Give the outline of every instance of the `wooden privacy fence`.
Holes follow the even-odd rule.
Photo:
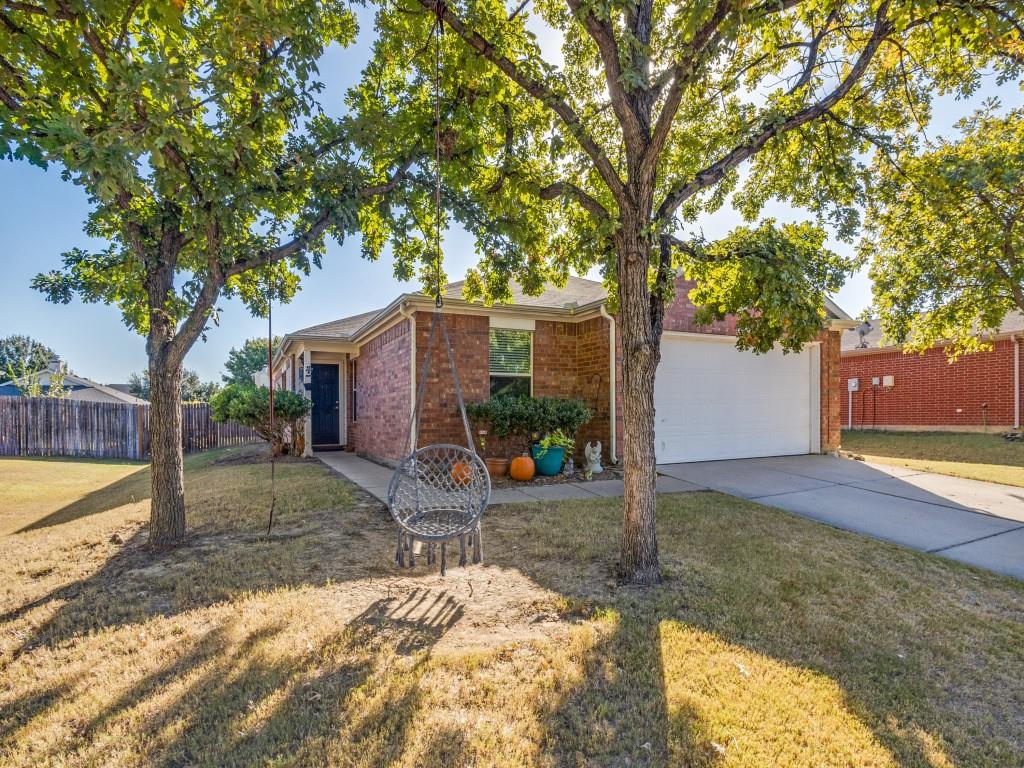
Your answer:
[[[150,444],[149,427],[149,406],[40,397],[0,397],[0,456],[73,456],[103,458],[144,459],[149,457]],[[182,408],[183,450],[187,452],[258,442],[262,439],[250,428],[230,422],[221,424],[213,421],[208,404],[184,404]]]

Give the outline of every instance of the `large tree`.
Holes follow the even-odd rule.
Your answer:
[[[1024,109],[1001,114],[993,103],[958,124],[963,135],[956,141],[940,141],[917,152],[915,146],[898,154],[878,154],[878,179],[866,220],[867,232],[860,249],[869,260],[875,303],[886,336],[914,351],[924,351],[940,340],[952,342],[945,348],[951,356],[980,349],[987,331],[998,330],[1008,310],[1024,311]]]
[[[151,392],[152,487],[149,541],[158,546],[180,543],[185,533],[180,394],[183,359],[217,315],[218,298],[238,295],[256,312],[264,312],[270,285],[277,301],[293,295],[300,275],[320,260],[326,235],[340,239],[355,227],[362,202],[393,187],[403,177],[404,159],[366,171],[357,166],[350,149],[348,123],[324,118],[315,66],[327,45],[352,43],[357,25],[347,5],[331,0],[255,3],[179,0],[0,0],[0,153],[40,165],[59,164],[66,178],[84,188],[92,205],[85,232],[110,244],[96,253],[77,249],[64,255],[63,269],[36,277],[35,286],[57,303],[73,298],[116,305],[130,327],[145,336]]]
[[[56,352],[44,344],[26,335],[11,335],[0,340],[0,377],[15,377],[45,369],[51,360],[57,356]]]
[[[835,285],[848,264],[814,246],[822,240],[805,228],[764,226],[737,231],[724,245],[705,244],[692,230],[701,214],[719,209],[728,199],[752,220],[772,197],[803,207],[848,239],[856,232],[866,179],[861,157],[883,135],[901,133],[927,112],[935,88],[968,94],[979,85],[979,69],[992,65],[1004,76],[1016,75],[1021,47],[1021,4],[1004,0],[743,0],[672,2],[649,0],[523,0],[508,8],[503,0],[408,0],[384,6],[378,13],[379,42],[353,103],[362,113],[387,117],[386,128],[365,138],[367,157],[386,157],[389,147],[411,127],[432,120],[434,87],[440,95],[439,162],[445,188],[442,227],[452,215],[476,235],[482,260],[467,282],[467,293],[491,301],[507,300],[510,277],[535,292],[546,280],[599,265],[618,308],[623,347],[625,497],[619,572],[626,581],[650,583],[660,579],[655,520],[654,384],[664,315],[680,265],[703,280],[704,316],[739,313],[742,347],[800,349],[824,326],[823,291]],[[410,274],[415,258],[430,260],[432,227],[430,166],[419,167],[420,184],[400,205],[365,214],[366,248],[376,254],[392,236]],[[445,24],[436,84],[430,30],[437,17]],[[549,49],[561,45],[561,65],[546,61],[534,29]]]
[[[226,373],[222,374],[222,380],[227,384],[235,384],[241,386],[251,386],[254,382],[254,374],[266,369],[268,364],[268,346],[266,337],[260,338],[247,339],[239,348],[231,347],[225,365]],[[280,337],[274,337],[272,347],[275,353],[280,343]]]
[[[180,379],[180,397],[183,402],[198,402],[207,403],[220,390],[220,386],[215,382],[211,381],[204,382],[196,371],[183,367]],[[135,372],[129,375],[128,388],[129,393],[137,397],[148,400],[151,396],[151,387],[148,369],[140,374]]]

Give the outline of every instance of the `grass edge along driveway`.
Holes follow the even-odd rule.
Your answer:
[[[873,430],[843,430],[841,443],[843,450],[862,456],[868,461],[906,467],[913,469],[984,481],[1024,487],[1024,441],[1010,442],[995,434],[944,432],[904,432]]]

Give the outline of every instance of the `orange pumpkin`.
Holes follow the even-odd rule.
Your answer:
[[[463,461],[457,461],[452,465],[451,474],[452,480],[458,485],[468,485],[472,477],[472,470],[469,464]]]
[[[510,476],[515,480],[523,482],[527,482],[533,479],[535,472],[535,462],[531,457],[524,455],[513,459],[510,466]]]

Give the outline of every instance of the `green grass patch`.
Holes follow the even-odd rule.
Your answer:
[[[899,432],[875,430],[844,430],[842,436],[842,449],[862,455],[867,460],[942,474],[1024,487],[1024,442],[1010,442],[997,435],[977,433],[931,432]]]

